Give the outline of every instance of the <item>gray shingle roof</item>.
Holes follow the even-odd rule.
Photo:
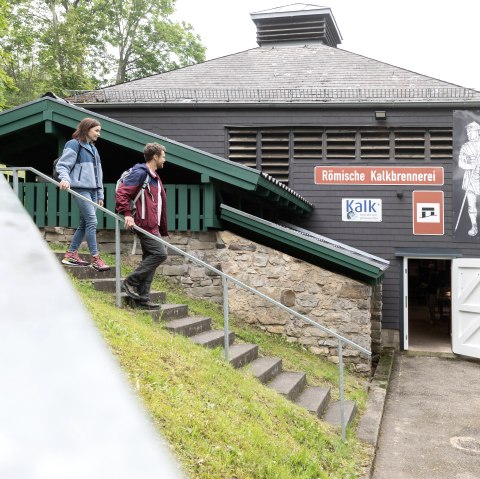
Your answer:
[[[109,103],[186,103],[190,102],[207,103],[319,103],[340,104],[374,102],[416,103],[421,102],[437,103],[480,102],[480,92],[423,75],[341,49],[318,44],[310,44],[303,46],[259,47],[208,61],[202,63],[91,92],[81,100],[81,96],[71,97],[74,103],[104,102]]]
[[[252,12],[251,15],[266,14],[279,14],[298,15],[302,15],[306,13],[314,11],[330,9],[327,7],[321,6],[314,4],[294,3],[287,5],[266,9],[260,11]]]

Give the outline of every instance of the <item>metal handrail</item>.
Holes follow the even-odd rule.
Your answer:
[[[348,339],[275,300],[205,262],[135,225],[134,229],[150,238],[163,244],[168,248],[217,274],[222,277],[223,293],[224,333],[224,342],[225,360],[229,360],[229,336],[228,313],[228,280],[260,297],[292,315],[338,339],[339,373],[340,406],[342,439],[346,439],[346,428],[344,414],[344,396],[343,343],[352,347],[368,357],[372,355],[370,351]],[[72,190],[68,188],[67,192],[89,203],[115,219],[115,258],[116,272],[115,276],[116,284],[116,306],[121,308],[120,257],[120,221],[125,222],[123,217],[95,203]],[[13,188],[18,197],[18,171],[29,171],[39,176],[49,182],[59,187],[60,183],[43,173],[32,167],[3,167],[0,171],[13,171]]]

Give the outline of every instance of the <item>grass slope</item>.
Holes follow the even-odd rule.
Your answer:
[[[168,333],[160,324],[154,323],[148,314],[115,308],[113,296],[95,291],[89,284],[72,280],[98,327],[163,436],[167,439],[188,477],[201,479],[214,478],[246,479],[321,478],[329,479],[362,477],[362,466],[366,461],[365,447],[349,432],[347,442],[342,444],[338,432],[261,384],[245,370],[236,370],[224,361],[221,349],[211,350],[194,345],[189,339]],[[284,359],[284,369],[306,370],[309,384],[328,384],[335,387],[338,370],[335,366],[321,360],[301,348],[291,345],[281,338],[265,335],[245,325],[235,324],[233,328],[242,339],[258,343],[263,354],[278,355]],[[215,322],[220,322],[222,314],[217,305],[190,300],[177,290],[169,293],[167,297],[168,302],[188,303],[192,312],[213,317]],[[357,400],[361,408],[365,401],[364,380],[346,373],[346,396]],[[161,284],[157,282],[153,289],[158,290]]]

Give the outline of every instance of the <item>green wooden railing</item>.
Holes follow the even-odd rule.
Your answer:
[[[39,229],[46,226],[59,226],[75,228],[79,225],[79,211],[73,196],[64,191],[59,190],[55,184],[43,182],[25,182],[20,181],[18,194],[19,198]],[[205,185],[185,185],[165,184],[165,188],[167,196],[168,231],[205,231],[209,226],[205,220],[205,209],[207,200]],[[104,229],[111,230],[115,229],[115,219],[97,209],[98,229]],[[105,184],[105,208],[115,212],[115,184]]]

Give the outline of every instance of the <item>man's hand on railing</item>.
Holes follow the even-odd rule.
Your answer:
[[[62,190],[66,190],[70,188],[70,184],[69,182],[65,180],[61,180],[60,183],[60,189]]]
[[[125,229],[130,230],[132,229],[135,224],[134,220],[132,216],[126,216],[124,217],[125,223]]]

